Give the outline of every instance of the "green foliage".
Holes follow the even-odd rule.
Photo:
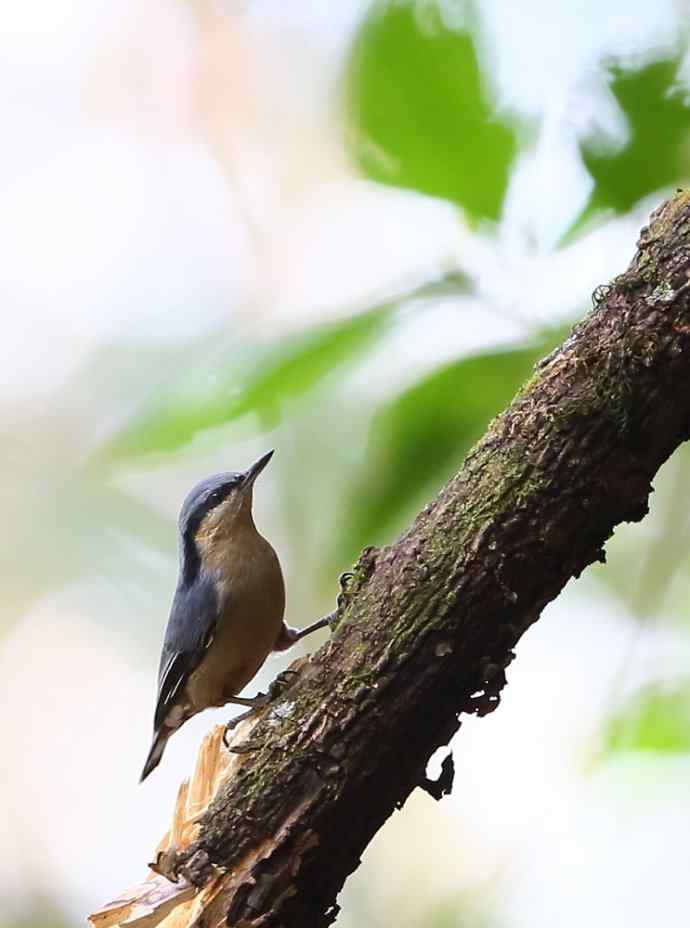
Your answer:
[[[250,356],[251,364],[226,362],[218,376],[187,380],[161,402],[147,408],[113,439],[99,458],[108,460],[172,451],[191,441],[198,432],[230,422],[250,413],[256,414],[264,427],[271,427],[279,420],[289,402],[309,392],[348,364],[357,360],[386,333],[397,309],[409,301],[452,293],[467,293],[471,288],[470,281],[460,272],[450,272],[395,298],[335,322],[313,327],[296,336],[279,341],[264,353],[248,347],[243,354]]]
[[[651,686],[638,693],[629,704],[608,721],[604,736],[604,754],[609,755],[627,752],[684,753],[690,751],[690,681],[683,685],[667,689]]]
[[[483,900],[469,893],[461,893],[454,899],[436,899],[430,900],[428,913],[424,919],[419,922],[418,928],[490,928],[496,923],[484,906],[481,904]]]
[[[601,139],[595,136],[581,143],[580,147],[583,160],[594,181],[594,188],[588,205],[577,226],[606,208],[622,214],[633,207],[642,197],[668,186],[676,185],[690,176],[690,102],[686,92],[677,84],[681,58],[679,54],[636,69],[615,65],[608,65],[611,90],[626,119],[629,136],[622,146],[614,150],[601,144]]]
[[[187,443],[201,430],[221,425],[251,412],[257,413],[264,425],[270,425],[279,417],[286,403],[311,389],[342,366],[358,357],[380,337],[386,329],[393,309],[392,304],[386,304],[336,322],[314,328],[296,337],[279,342],[262,356],[258,351],[248,372],[244,375],[239,365],[228,364],[220,376],[195,383],[185,382],[180,389],[157,404],[144,410],[112,442],[106,455],[111,458],[127,458],[154,452],[169,452]]]
[[[346,510],[349,514],[343,529],[343,559],[351,558],[363,545],[390,541],[391,532],[444,480],[459,466],[465,454],[484,431],[489,421],[510,402],[522,383],[528,378],[536,361],[562,340],[563,331],[545,333],[528,345],[464,358],[438,368],[383,407],[374,418],[369,445],[362,468],[363,474],[352,488]]]
[[[474,41],[469,33],[449,30],[443,23],[436,4],[424,4],[424,18],[414,2],[376,2],[355,41],[349,69],[349,113],[353,157],[363,172],[373,179],[450,200],[464,208],[470,217],[495,219],[499,217],[517,147],[515,128],[498,116],[481,74]]]

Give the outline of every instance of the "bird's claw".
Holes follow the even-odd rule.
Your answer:
[[[300,670],[293,670],[288,668],[277,675],[270,685],[266,699],[267,702],[273,701],[281,695],[285,690],[291,686],[294,681],[294,677],[299,675]]]
[[[237,724],[249,716],[254,710],[250,709],[231,719],[226,723],[223,734],[223,743],[227,750],[230,746],[228,738],[230,733],[234,730]]]
[[[307,658],[295,662],[295,669],[287,668],[277,675],[270,685],[267,694],[261,693],[254,697],[252,706],[246,711],[231,719],[226,723],[223,735],[223,743],[227,749],[230,749],[228,738],[230,734],[240,722],[252,715],[255,711],[268,705],[280,696],[295,682],[295,678],[300,675],[303,664],[307,662]]]
[[[253,704],[246,711],[231,719],[226,723],[223,735],[223,742],[226,748],[229,748],[228,737],[229,733],[234,730],[237,725],[252,715],[256,711],[266,706],[274,697],[269,687],[269,693],[265,694],[261,693],[257,694],[253,699]]]

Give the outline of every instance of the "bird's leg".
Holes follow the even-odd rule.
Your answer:
[[[260,694],[255,697],[251,698],[232,696],[226,698],[226,702],[249,707],[247,711],[231,719],[226,723],[223,735],[223,742],[226,748],[229,746],[227,741],[228,735],[239,723],[249,717],[258,709],[263,707],[269,703],[271,698],[269,694]]]
[[[326,616],[318,620],[307,627],[296,631],[296,635],[293,640],[298,641],[315,631],[330,625],[336,617],[337,609],[334,610]]]
[[[270,698],[265,694],[259,694],[255,697],[249,698],[245,697],[241,697],[234,695],[225,697],[225,702],[245,706],[254,709],[260,708],[266,705]]]
[[[335,620],[337,609],[303,629],[297,629],[283,623],[281,630],[273,649],[275,651],[281,651],[286,650],[298,641],[315,631],[328,626]]]
[[[251,715],[254,710],[250,709],[231,719],[226,723],[223,734],[223,743],[226,748],[229,748],[228,735],[237,725],[239,723]]]
[[[225,727],[223,742],[228,747],[227,736],[239,723],[247,718],[256,710],[265,706],[280,695],[285,688],[286,681],[284,676],[297,674],[300,672],[288,669],[278,676],[269,689],[268,694],[260,694],[253,698],[239,697],[234,695],[226,697],[226,703],[232,703],[248,707],[247,711],[229,720]],[[274,646],[275,651],[285,650],[295,643],[313,632],[330,625],[336,616],[337,609],[303,629],[296,629],[283,624],[278,640]]]

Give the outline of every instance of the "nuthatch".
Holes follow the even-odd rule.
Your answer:
[[[179,516],[179,577],[165,633],[159,671],[153,742],[141,776],[142,782],[159,763],[169,736],[191,717],[206,708],[234,703],[255,708],[266,704],[267,697],[243,698],[237,695],[255,675],[271,651],[283,651],[305,635],[328,624],[329,616],[298,632],[284,623],[285,589],[279,560],[271,544],[256,530],[252,515],[253,484],[273,455],[271,450],[243,472],[217,474],[197,484],[186,497]]]

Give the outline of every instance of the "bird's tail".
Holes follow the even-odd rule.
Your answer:
[[[146,778],[158,765],[161,759],[168,740],[174,729],[169,728],[164,725],[154,733],[153,741],[139,781],[143,782]]]

